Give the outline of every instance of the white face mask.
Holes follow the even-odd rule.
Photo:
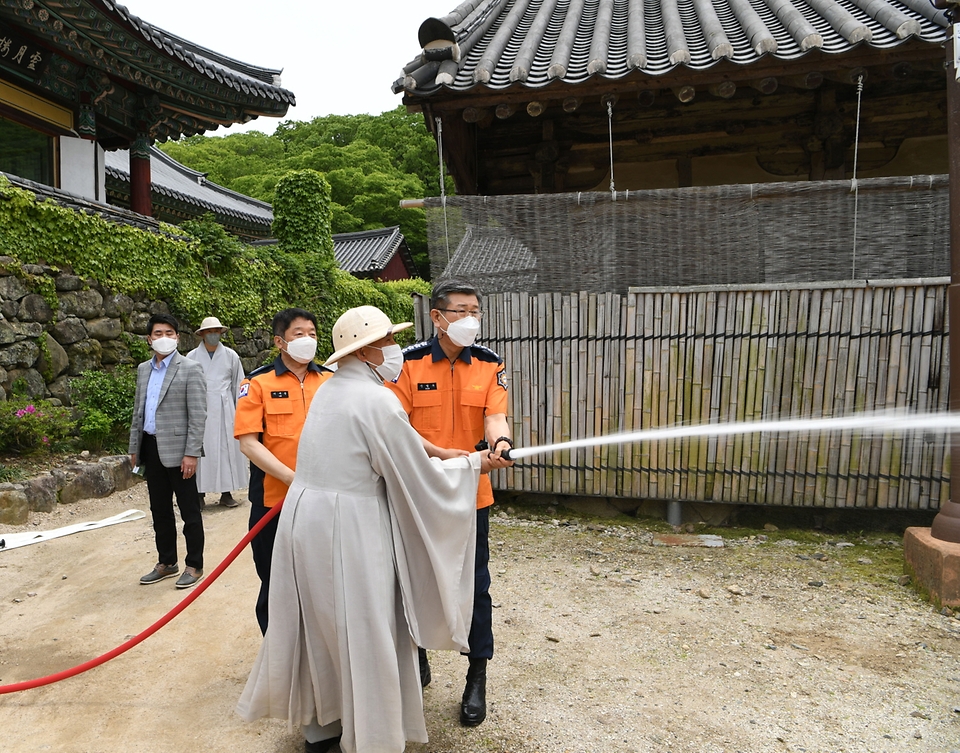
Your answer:
[[[375,366],[371,364],[376,372],[385,382],[389,381],[391,382],[398,378],[401,373],[404,361],[402,350],[399,345],[394,344],[380,348],[374,348],[381,351],[383,358],[382,364]]]
[[[292,359],[301,364],[308,364],[314,359],[317,349],[317,340],[309,336],[305,336],[289,341],[284,341],[287,345],[287,353]]]
[[[215,346],[220,343],[221,337],[221,333],[208,333],[204,335],[204,339],[207,345]]]
[[[474,344],[480,328],[480,322],[476,317],[469,316],[464,318],[455,320],[448,323],[446,334],[454,344],[460,347],[468,347]]]
[[[177,348],[178,340],[174,338],[166,337],[160,337],[152,340],[151,346],[154,351],[164,357],[172,353]]]

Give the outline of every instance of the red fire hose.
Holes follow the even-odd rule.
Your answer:
[[[272,507],[230,552],[218,566],[181,601],[165,615],[146,629],[105,654],[69,669],[39,678],[0,686],[0,695],[27,690],[54,683],[75,676],[100,665],[124,653],[155,633],[183,611],[206,590],[238,556],[254,536],[258,534],[263,527],[278,514],[282,506],[282,502]]]

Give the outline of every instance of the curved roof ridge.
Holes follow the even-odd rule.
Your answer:
[[[165,30],[142,19],[132,13],[124,6],[111,0],[99,0],[107,10],[112,12],[128,23],[159,50],[184,61],[214,80],[218,71],[234,84],[236,88],[242,89],[244,81],[257,82],[254,86],[261,89],[264,96],[295,104],[294,94],[281,86],[279,80],[282,69],[267,68],[247,63],[217,52]],[[208,66],[219,70],[208,70]]]
[[[206,179],[205,174],[194,170],[180,163],[154,146],[150,146],[152,168],[151,173],[151,191],[207,210],[223,216],[238,218],[257,225],[271,226],[274,213],[270,204],[234,191]],[[105,170],[111,177],[126,182],[130,182],[129,153],[126,149],[105,152]]]
[[[201,184],[199,179],[202,179],[202,185],[206,188],[222,195],[240,200],[244,203],[260,206],[272,213],[272,204],[233,190],[212,181],[207,180],[208,173],[199,172],[179,162],[155,146],[150,146],[151,159],[158,159],[168,164],[171,168],[199,180],[197,185]]]

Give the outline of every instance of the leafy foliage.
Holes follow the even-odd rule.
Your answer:
[[[51,201],[38,202],[32,193],[16,188],[0,175],[0,249],[18,262],[70,266],[78,276],[94,278],[114,292],[166,301],[175,315],[187,322],[198,324],[204,316],[215,315],[230,326],[261,327],[277,310],[294,305],[312,311],[329,327],[346,307],[368,302],[379,306],[392,316],[408,321],[412,315],[410,288],[428,292],[430,286],[421,280],[386,283],[355,279],[332,266],[332,240],[323,220],[323,198],[309,186],[322,186],[322,177],[314,175],[291,178],[290,211],[301,215],[291,226],[309,222],[315,249],[295,242],[293,252],[286,246],[246,246],[228,234],[208,216],[179,227],[163,226],[164,233],[155,233],[112,223],[99,216],[74,212]],[[143,361],[149,353],[140,339],[128,338],[132,354]],[[280,218],[289,210],[281,203]],[[320,338],[325,347],[328,338]]]
[[[333,233],[351,232],[399,224],[422,275],[428,272],[426,226],[423,209],[399,209],[400,199],[440,194],[438,156],[435,141],[427,131],[421,115],[408,114],[402,106],[380,115],[324,116],[305,122],[285,120],[271,137],[257,132],[216,137],[196,136],[162,145],[162,149],[180,162],[208,174],[209,179],[239,192],[276,204],[276,190],[281,178],[290,170],[314,170],[322,173],[331,186],[331,225]],[[448,178],[447,193],[453,193],[452,179]]]
[[[272,229],[284,251],[295,253],[318,253],[328,265],[335,265],[333,243],[330,230],[331,212],[331,191],[329,183],[317,172],[308,169],[288,173],[278,182],[274,201],[275,207],[275,219]]]
[[[96,371],[87,371],[72,381],[71,386],[75,405],[80,412],[79,431],[81,442],[85,449],[99,451],[104,449],[123,451],[126,446],[126,440],[133,414],[136,383],[136,373],[131,367],[118,367],[114,372]]]
[[[69,409],[53,405],[45,400],[36,400],[24,397],[14,396],[0,404],[0,452],[25,455],[61,449],[73,435],[75,424]]]
[[[123,332],[122,338],[126,344],[134,362],[139,363],[148,359],[151,355],[151,351],[150,347],[145,340],[128,332]]]

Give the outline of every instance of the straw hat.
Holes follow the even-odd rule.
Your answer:
[[[341,315],[333,327],[332,334],[333,346],[337,349],[327,360],[324,365],[327,366],[338,361],[343,357],[356,351],[391,334],[414,326],[409,322],[394,324],[381,310],[373,306],[362,306],[350,309]]]
[[[198,334],[202,331],[217,329],[221,331],[221,333],[226,331],[228,328],[221,324],[218,318],[210,316],[212,317],[207,317],[202,321],[200,327],[194,332]]]

